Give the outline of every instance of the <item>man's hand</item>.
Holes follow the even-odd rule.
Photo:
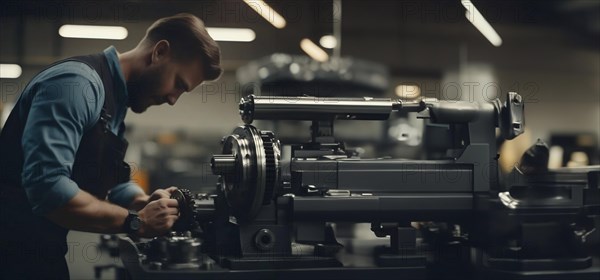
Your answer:
[[[140,193],[134,198],[132,202],[129,206],[129,208],[134,210],[139,211],[145,207],[149,202],[161,199],[162,198],[169,198],[174,191],[178,189],[177,187],[170,187],[166,189],[158,189],[153,192],[150,196],[144,193]]]
[[[172,186],[166,189],[158,189],[153,192],[148,200],[148,203],[153,201],[158,200],[162,198],[170,198],[172,193],[178,189],[177,187]]]
[[[160,198],[150,202],[139,212],[139,216],[142,221],[142,226],[139,232],[139,237],[153,237],[163,235],[169,231],[179,216],[178,203],[176,199]]]

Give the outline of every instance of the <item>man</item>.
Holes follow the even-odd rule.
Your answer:
[[[168,232],[178,217],[177,201],[169,198],[173,188],[158,190],[148,197],[135,183],[129,181],[129,167],[122,161],[127,144],[123,137],[124,129],[123,122],[128,106],[134,113],[142,113],[150,106],[167,103],[173,105],[184,92],[189,92],[204,81],[217,79],[221,75],[219,47],[208,34],[202,21],[191,14],[180,14],[158,20],[148,28],[146,35],[133,50],[120,54],[111,46],[99,54],[68,59],[51,65],[33,78],[21,95],[0,135],[0,279],[23,279],[70,278],[64,256],[67,252],[66,235],[69,229],[101,233],[127,233],[143,237],[159,236]]]

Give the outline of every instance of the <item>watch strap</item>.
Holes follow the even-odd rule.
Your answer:
[[[123,231],[128,234],[135,234],[139,231],[139,226],[136,230],[132,225],[134,221],[139,223],[140,221],[138,212],[134,210],[128,209],[128,214],[122,227]]]

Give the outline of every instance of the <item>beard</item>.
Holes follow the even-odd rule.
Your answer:
[[[157,101],[160,96],[158,91],[161,87],[161,77],[162,77],[160,69],[156,68],[151,68],[144,71],[140,74],[134,77],[131,77],[127,83],[128,99],[127,104],[134,113],[141,113],[145,112],[147,108],[153,105],[157,105]]]

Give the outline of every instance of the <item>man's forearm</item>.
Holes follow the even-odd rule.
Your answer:
[[[82,231],[101,233],[117,233],[122,232],[122,226],[128,214],[128,210],[119,206],[98,199],[84,191],[79,191],[69,202],[46,215],[51,221],[65,228]]]

